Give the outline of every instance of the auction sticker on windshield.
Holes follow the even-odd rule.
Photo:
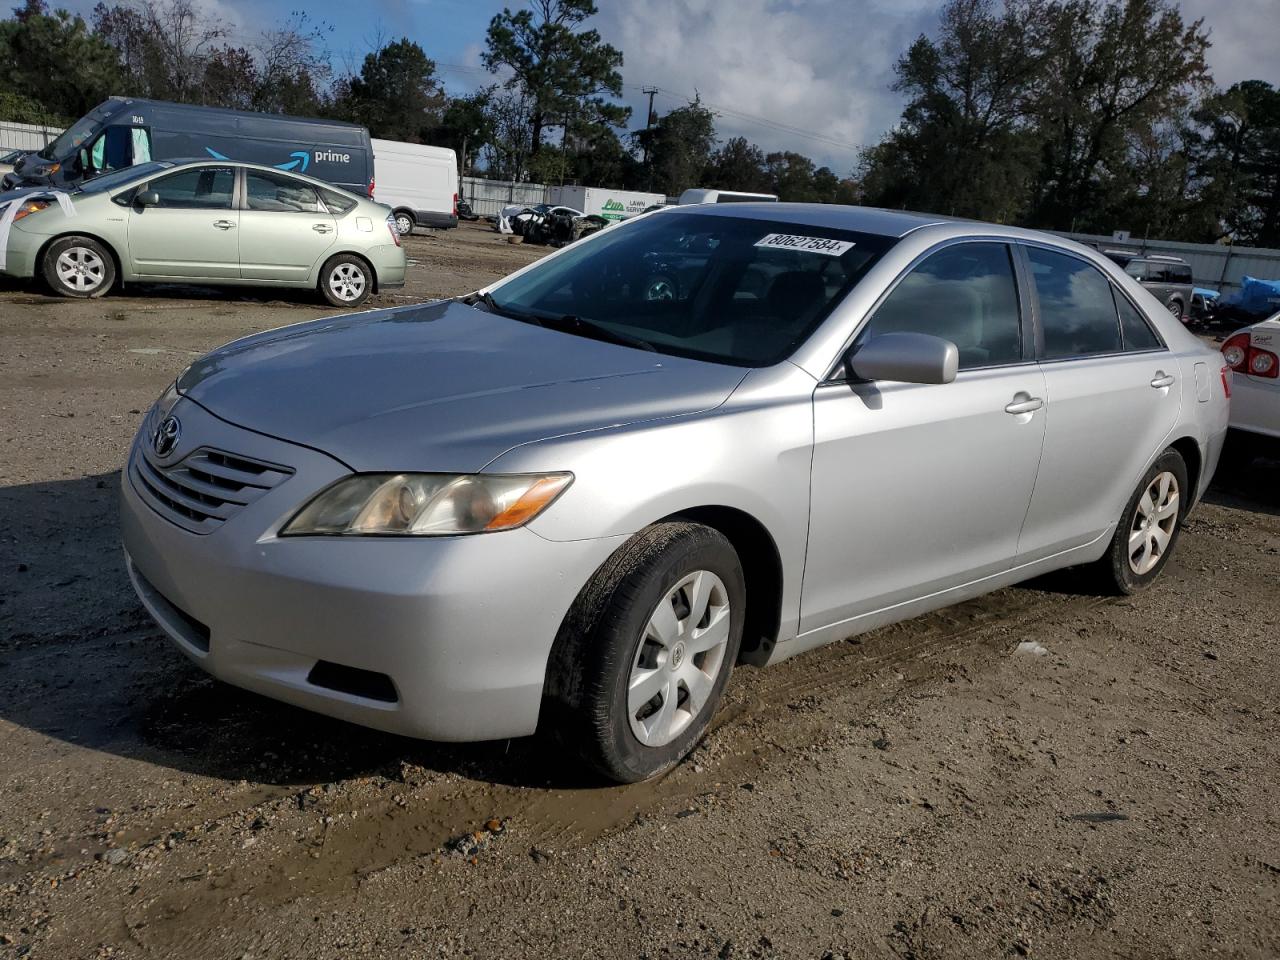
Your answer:
[[[757,241],[753,246],[816,253],[839,257],[855,246],[855,242],[835,240],[826,238],[801,236],[772,233]]]

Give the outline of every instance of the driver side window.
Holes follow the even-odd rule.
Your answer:
[[[1021,316],[1014,269],[1008,245],[992,242],[977,242],[952,245],[929,256],[902,279],[876,310],[858,339],[862,340],[887,333],[908,332],[928,334],[950,341],[958,347],[960,370],[1019,363],[1022,359]]]
[[[146,188],[155,192],[159,199],[158,206],[162,208],[195,209],[232,209],[235,175],[232,167],[198,167],[181,171],[153,182]]]

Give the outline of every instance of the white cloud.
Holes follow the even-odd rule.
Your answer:
[[[1180,5],[1186,20],[1203,18],[1209,30],[1212,44],[1207,57],[1215,82],[1224,88],[1245,79],[1260,79],[1280,86],[1280,4],[1273,0],[1183,0]]]
[[[875,142],[899,117],[903,100],[889,89],[894,62],[920,33],[935,27],[937,6],[934,0],[724,0],[648,0],[644,3],[603,3],[596,25],[607,40],[623,50],[627,100],[642,123],[647,102],[637,87],[648,84],[691,98],[695,91],[718,112],[717,130],[722,139],[741,134],[766,149],[793,149],[846,174],[857,163],[857,147]],[[839,143],[811,139],[733,114],[729,110],[816,133]],[[654,106],[660,114],[680,103],[672,97],[660,94]]]

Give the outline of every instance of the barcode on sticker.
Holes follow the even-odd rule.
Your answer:
[[[753,246],[815,253],[837,257],[842,255],[855,246],[854,242],[815,237],[771,233],[756,242]]]

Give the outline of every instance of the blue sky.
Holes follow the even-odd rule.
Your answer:
[[[934,30],[939,0],[596,0],[601,11],[591,24],[624,53],[625,100],[634,107],[635,126],[644,120],[642,85],[662,88],[654,106],[662,113],[698,93],[719,114],[717,128],[721,138],[743,135],[769,150],[792,149],[845,174],[855,167],[858,147],[875,142],[899,117],[902,99],[890,90],[893,63],[917,35]],[[494,80],[479,64],[489,19],[505,6],[520,8],[523,0],[315,0],[305,8],[311,18],[332,25],[330,48],[336,69],[358,68],[366,52],[379,42],[406,36],[418,42],[439,65],[439,73],[451,93],[463,93]],[[1254,76],[1280,85],[1280,17],[1276,17],[1276,0],[1180,0],[1187,18],[1204,17],[1212,32],[1211,67],[1220,85]],[[197,0],[210,14],[227,25],[239,43],[288,18],[299,0]],[[95,0],[51,0],[87,15]]]

